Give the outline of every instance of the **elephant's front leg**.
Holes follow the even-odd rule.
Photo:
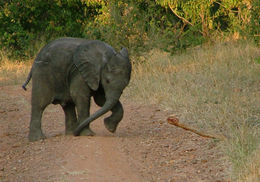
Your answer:
[[[70,89],[70,91],[72,99],[75,104],[77,112],[77,116],[78,120],[77,124],[79,124],[88,118],[90,114],[90,102],[91,92],[89,88],[87,86],[79,73],[72,79]],[[94,136],[95,134],[89,127],[89,125],[85,127],[80,134],[82,136]]]
[[[90,114],[89,113],[90,103],[89,101],[85,101],[84,104],[82,101],[76,105],[78,114],[78,119],[79,123],[83,122],[84,120],[88,118]],[[80,134],[80,136],[94,136],[95,134],[90,128],[88,124]]]
[[[124,111],[121,103],[118,101],[116,105],[111,109],[112,113],[109,117],[105,118],[104,121],[105,126],[108,130],[109,131],[113,133],[115,132],[120,121],[122,120]],[[106,100],[104,95],[104,91],[102,90],[100,91],[94,95],[94,100],[97,105],[101,107],[103,106]]]
[[[67,103],[66,105],[62,107],[64,111],[65,115],[65,131],[66,135],[72,134],[75,129],[76,129],[77,125],[77,118],[75,110],[75,104],[73,103]]]
[[[112,108],[112,112],[111,116],[108,117],[104,119],[104,123],[106,128],[111,132],[113,133],[115,132],[120,121],[122,120],[124,111],[121,103],[120,102],[119,100],[116,105]]]

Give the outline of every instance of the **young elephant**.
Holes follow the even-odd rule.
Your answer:
[[[33,64],[27,79],[23,86],[24,90],[32,77],[32,105],[30,127],[29,140],[34,141],[45,138],[42,132],[41,125],[42,114],[45,108],[50,104],[60,104],[65,112],[66,134],[83,135],[94,135],[94,132],[88,127],[91,122],[111,110],[112,114],[104,120],[105,127],[111,132],[115,132],[118,124],[123,119],[123,108],[119,100],[124,89],[129,83],[131,72],[131,64],[128,56],[128,52],[125,47],[118,53],[110,46],[103,42],[95,40],[88,40],[76,38],[63,38],[55,40],[43,47],[37,56]],[[102,108],[90,116],[89,112],[90,106],[90,100],[92,95],[96,104]],[[77,115],[75,110],[77,110]]]

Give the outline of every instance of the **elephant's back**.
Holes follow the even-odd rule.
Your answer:
[[[44,64],[53,63],[58,63],[58,65],[61,60],[64,64],[64,62],[69,61],[73,53],[78,46],[84,42],[88,41],[86,39],[74,38],[69,37],[65,38],[62,38],[52,41],[43,47],[38,54],[35,60],[35,62],[36,64],[41,63],[46,63]]]
[[[52,64],[56,64],[60,65],[61,64],[66,65],[66,63],[72,63],[73,54],[80,45],[84,46],[88,45],[90,49],[90,51],[94,51],[93,52],[97,51],[104,54],[115,54],[116,52],[113,47],[112,47],[104,42],[97,40],[89,40],[81,38],[78,38],[66,37],[64,38],[60,38],[50,42],[41,49],[36,58],[35,61],[36,64],[42,64],[40,63],[46,64],[50,63]]]
[[[82,42],[81,43],[79,47],[78,45],[78,50],[80,50],[82,46],[83,47],[85,48],[83,49],[88,49],[89,52],[98,52],[102,54],[106,54],[107,56],[111,56],[116,54],[116,52],[114,48],[108,44],[102,41],[98,40],[87,40]]]
[[[53,41],[49,43],[41,49],[36,58],[33,65],[32,70],[32,78],[38,81],[43,80],[48,82],[49,87],[53,89],[56,95],[60,95],[60,93],[64,94],[64,90],[67,87],[68,75],[73,64],[73,60],[72,59],[73,53],[78,46],[86,40],[77,38],[62,38]]]

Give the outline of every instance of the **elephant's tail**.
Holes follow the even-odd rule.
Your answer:
[[[25,82],[22,86],[22,87],[26,92],[27,88],[26,87],[27,85],[30,81],[32,77],[32,69],[31,69],[29,74],[28,74],[27,78]]]

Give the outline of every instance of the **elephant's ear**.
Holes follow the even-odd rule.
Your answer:
[[[91,49],[89,45],[80,45],[75,52],[75,53],[73,56],[73,61],[80,73],[86,83],[91,89],[96,90],[98,89],[100,80],[101,63],[100,62],[102,59],[102,55],[95,51],[96,50]]]
[[[124,57],[126,58],[130,55],[128,55],[128,50],[124,47],[120,50],[120,54]]]

